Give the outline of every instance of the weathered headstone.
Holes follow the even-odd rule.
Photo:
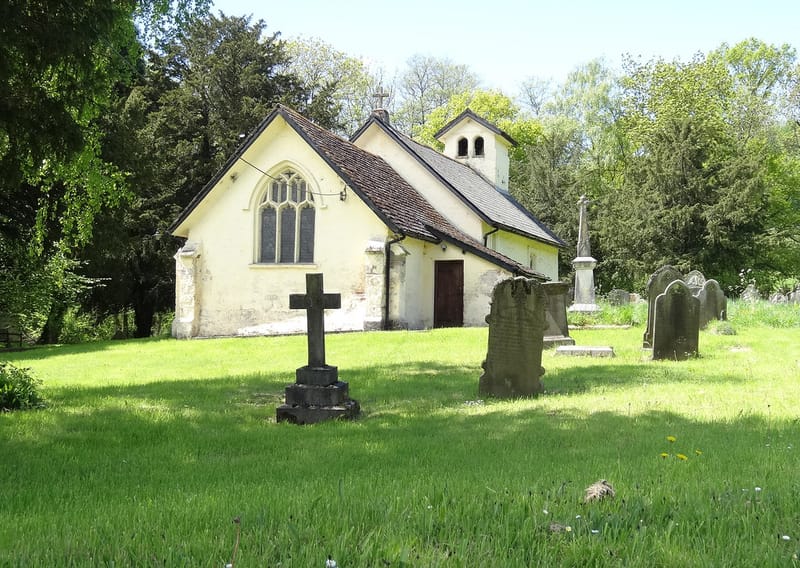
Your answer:
[[[769,297],[769,301],[774,304],[784,304],[789,302],[787,296],[779,292],[775,292]]]
[[[727,300],[721,287],[717,281],[713,279],[706,280],[701,290],[695,295],[700,302],[700,307],[699,326],[703,329],[713,320],[727,321]]]
[[[617,306],[622,306],[631,303],[631,294],[625,290],[619,289],[612,289],[607,295],[607,300],[610,305]]]
[[[657,296],[654,307],[653,348],[653,360],[663,359],[682,360],[698,355],[699,334],[700,300],[692,295],[691,291],[683,280],[675,280],[667,286],[663,293]]]
[[[338,367],[327,365],[325,358],[324,309],[337,309],[341,307],[341,296],[337,294],[327,294],[323,292],[323,274],[309,272],[306,276],[306,294],[290,294],[290,309],[306,309],[307,316],[308,364],[296,370],[296,382],[285,389],[285,403],[277,408],[277,422],[286,421],[298,424],[310,424],[336,418],[353,419],[361,412],[358,402],[348,397],[348,383],[338,380]]]
[[[546,327],[546,312],[547,296],[541,284],[529,279],[518,277],[499,282],[493,290],[489,316],[485,317],[489,327],[487,356],[482,365],[484,371],[479,380],[479,393],[484,396],[507,398],[534,396],[544,391],[540,378],[544,372],[541,363],[543,344],[543,334]]]
[[[595,297],[594,277],[593,270],[598,262],[591,255],[588,222],[588,216],[587,207],[590,201],[584,194],[578,202],[579,210],[579,228],[577,248],[577,256],[572,262],[575,271],[574,298],[573,304],[569,307],[569,311],[591,313],[599,311],[600,307],[596,304]]]
[[[684,276],[684,280],[691,291],[695,296],[701,290],[706,281],[706,279],[702,272],[696,270],[692,270]]]
[[[744,289],[740,296],[741,301],[754,302],[760,300],[761,296],[755,285],[751,283]]]
[[[558,282],[548,282],[541,285],[547,297],[547,307],[546,314],[547,326],[544,332],[543,344],[544,348],[575,344],[574,339],[569,336],[569,332],[566,309],[567,295],[569,284]]]
[[[657,297],[664,292],[669,284],[676,280],[683,280],[683,274],[671,265],[665,265],[651,275],[647,285],[648,312],[647,321],[647,327],[643,337],[643,348],[650,348],[653,346],[652,341],[654,318],[655,302]]]
[[[800,284],[798,284],[794,289],[793,291],[788,294],[788,299],[789,303],[793,303],[796,304],[800,303]]]

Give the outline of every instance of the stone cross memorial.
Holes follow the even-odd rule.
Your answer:
[[[547,326],[546,313],[548,298],[543,286],[530,279],[518,277],[504,280],[498,283],[493,291],[489,315],[485,318],[489,325],[487,357],[482,364],[484,371],[479,380],[479,391],[481,395],[502,398],[510,398],[534,396],[544,391],[540,378],[545,371],[541,366],[544,330]]]
[[[306,294],[290,294],[289,303],[291,309],[306,309],[307,319],[308,365],[296,369],[296,383],[285,388],[285,403],[277,408],[277,422],[286,421],[298,424],[309,424],[336,418],[352,419],[358,415],[360,410],[358,402],[350,399],[348,395],[348,384],[338,380],[338,368],[327,364],[325,358],[324,309],[337,309],[341,307],[341,295],[323,292],[323,274],[309,272],[306,276]]]
[[[572,262],[575,272],[574,301],[568,310],[572,312],[579,312],[592,313],[600,311],[600,307],[596,304],[595,295],[595,289],[593,269],[597,265],[597,261],[591,255],[588,222],[588,216],[587,207],[590,201],[584,194],[578,202],[579,210],[579,231],[577,247],[577,256]]]

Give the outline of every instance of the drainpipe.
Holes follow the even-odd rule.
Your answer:
[[[383,329],[388,331],[389,327],[390,295],[390,258],[391,253],[390,249],[391,245],[406,239],[405,235],[403,235],[392,239],[391,239],[385,243],[385,299],[384,316]]]
[[[494,229],[490,231],[483,235],[483,242],[484,246],[488,246],[488,237],[493,234],[499,231],[499,227],[495,227]]]

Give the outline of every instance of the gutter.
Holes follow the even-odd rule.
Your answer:
[[[384,312],[383,329],[384,331],[389,330],[390,295],[390,269],[391,253],[390,249],[391,245],[399,242],[405,239],[405,234],[387,241],[384,246],[385,262],[385,269],[384,273],[385,279],[385,301]]]
[[[488,232],[483,235],[483,244],[488,247],[488,237],[493,234],[499,231],[500,229],[499,227],[495,227],[494,229]]]

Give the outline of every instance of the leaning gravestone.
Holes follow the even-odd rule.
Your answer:
[[[350,399],[348,395],[348,383],[338,380],[338,368],[325,363],[324,309],[338,309],[341,305],[341,296],[337,294],[327,294],[323,292],[323,274],[309,272],[306,276],[306,294],[290,294],[290,309],[307,309],[308,365],[296,369],[296,383],[285,388],[285,403],[277,408],[277,422],[286,421],[298,424],[310,424],[336,418],[353,419],[361,412],[358,402]]]
[[[769,301],[774,304],[783,304],[788,303],[788,297],[780,292],[775,292],[769,297]]]
[[[484,371],[479,380],[479,393],[484,396],[507,398],[534,396],[544,391],[540,378],[544,372],[541,363],[543,344],[543,334],[546,327],[546,312],[547,296],[541,284],[529,279],[518,277],[499,282],[493,290],[489,314],[486,318],[489,328],[487,356],[482,365]]]
[[[699,325],[701,329],[704,329],[710,321],[715,320],[723,321],[727,320],[727,300],[721,287],[717,281],[713,279],[709,279],[704,284],[701,290],[695,294],[700,302],[700,308]]]
[[[656,298],[654,310],[653,345],[653,360],[663,359],[683,360],[696,355],[698,351],[699,334],[700,300],[693,296],[687,284],[681,280],[676,280],[669,284],[663,293]]]
[[[652,348],[655,302],[657,297],[664,292],[669,285],[674,281],[679,280],[683,281],[683,275],[674,267],[670,265],[665,265],[652,274],[647,285],[648,310],[647,327],[643,339],[643,348]]]
[[[547,303],[546,314],[547,326],[544,332],[543,344],[544,348],[548,348],[566,345],[575,345],[575,340],[569,336],[569,332],[566,307],[567,303],[568,284],[559,282],[546,282],[541,285],[543,288],[547,297]]]
[[[700,271],[696,270],[692,270],[684,276],[684,280],[690,289],[693,295],[697,295],[698,293],[706,282],[706,278]]]

